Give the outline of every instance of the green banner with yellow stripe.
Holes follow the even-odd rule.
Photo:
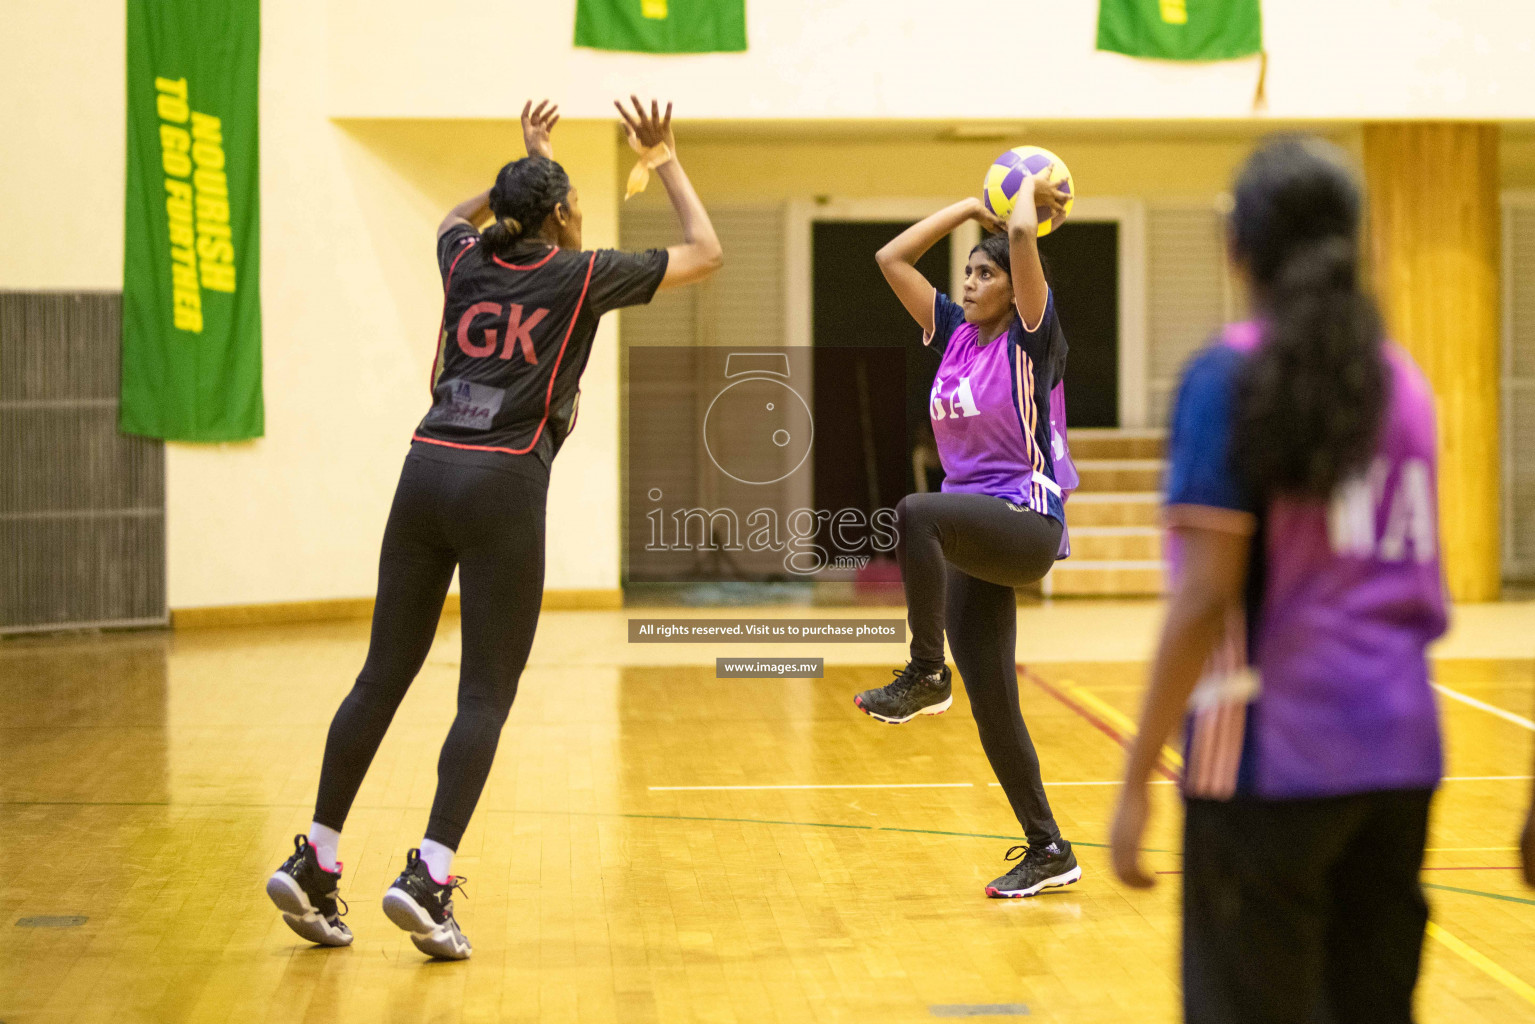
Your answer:
[[[1138,57],[1182,61],[1218,61],[1255,55],[1263,49],[1260,0],[1100,0],[1097,39],[1097,49]]]
[[[577,0],[575,45],[605,50],[666,54],[745,51],[747,47],[745,0]]]

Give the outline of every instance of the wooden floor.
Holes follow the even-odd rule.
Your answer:
[[[428,963],[382,915],[379,898],[421,836],[456,685],[457,623],[445,622],[427,667],[400,712],[356,804],[341,846],[354,947],[317,950],[287,931],[261,887],[309,821],[326,725],[365,653],[366,623],[0,643],[0,833],[4,840],[0,1023],[58,1022],[914,1021],[1008,1010],[1033,1021],[1149,1023],[1178,1020],[1179,809],[1172,785],[1160,785],[1148,856],[1164,883],[1149,893],[1128,892],[1109,877],[1104,844],[1125,732],[1137,707],[1155,607],[1078,605],[1020,611],[1023,710],[1041,754],[1057,817],[1085,869],[1080,884],[1024,902],[987,901],[982,892],[1020,832],[984,761],[962,696],[949,714],[891,728],[857,713],[850,695],[887,680],[901,648],[877,645],[805,647],[831,661],[821,681],[716,681],[715,653],[791,655],[801,650],[624,644],[624,613],[548,613],[485,794],[454,869],[470,879],[458,914],[476,949],[468,963]],[[1506,656],[1535,636],[1535,606],[1492,608],[1440,665],[1451,775],[1436,803],[1426,880],[1437,926],[1419,995],[1422,1021],[1535,1021],[1535,895],[1519,882],[1513,841],[1530,785],[1535,661]],[[827,609],[775,609],[772,614],[828,614]]]

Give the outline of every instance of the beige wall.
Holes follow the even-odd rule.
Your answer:
[[[1244,117],[1252,111],[1257,59],[1196,65],[1137,60],[1094,50],[1098,4],[1090,0],[1046,5],[990,0],[747,0],[749,52],[667,59],[573,49],[574,0],[508,4],[503,0],[327,0],[333,24],[348,26],[332,37],[333,113],[357,116],[506,116],[528,91],[558,92],[572,116],[602,116],[612,98],[637,88],[678,98],[685,116],[716,118],[1175,118]],[[1391,118],[1520,118],[1535,114],[1535,5],[1509,0],[1270,0],[1262,5],[1271,117]]]
[[[691,177],[707,202],[750,203],[814,198],[935,197],[977,195],[986,168],[1004,148],[1026,142],[1053,150],[1070,166],[1079,194],[1149,199],[1206,198],[1224,191],[1258,133],[1229,131],[1218,137],[1158,135],[1142,126],[1107,125],[1089,130],[1018,129],[1016,137],[975,141],[944,141],[916,132],[845,142],[832,137],[797,138],[793,127],[778,128],[770,135],[741,126],[727,138],[720,126],[708,126],[701,139],[689,139],[689,125],[680,124],[678,144]],[[1323,125],[1322,130],[1344,146],[1357,149],[1357,129]],[[633,202],[650,205],[665,204],[664,194],[650,191]]]
[[[455,202],[488,186],[500,164],[522,144],[513,124],[378,122],[337,125],[300,103],[290,110],[269,99],[263,106],[263,287],[267,437],[255,443],[212,447],[176,445],[169,450],[170,598],[173,607],[366,596],[376,584],[378,542],[410,433],[425,410],[442,298],[434,251],[435,225]],[[552,589],[614,588],[618,580],[617,437],[616,322],[601,328],[585,378],[581,420],[552,476],[547,584]],[[572,122],[558,127],[557,153],[583,191],[586,245],[616,244],[616,138],[610,125]]]
[[[451,204],[488,186],[501,162],[522,152],[516,124],[459,121],[337,124],[327,116],[326,36],[312,6],[295,0],[265,0],[261,83],[263,340],[267,437],[244,444],[167,446],[169,599],[172,608],[365,596],[375,591],[379,540],[410,432],[424,411],[441,297],[434,257],[434,228]],[[125,33],[122,6],[60,0],[8,10],[0,44],[0,95],[29,98],[0,107],[0,289],[119,289],[122,271]],[[548,581],[550,589],[618,586],[617,323],[607,318],[586,374],[580,422],[552,476]],[[587,245],[613,245],[617,236],[617,138],[610,123],[566,121],[557,128],[557,154],[582,190]]]
[[[170,600],[173,607],[368,596],[374,591],[379,538],[410,430],[422,414],[440,302],[432,231],[448,205],[485,186],[501,161],[520,152],[514,124],[503,120],[333,120],[337,48],[359,49],[389,19],[376,13],[356,24],[341,1],[331,8],[289,0],[266,0],[263,7],[262,152],[264,354],[268,437],[242,445],[168,448]],[[0,41],[0,159],[0,289],[117,289],[122,281],[124,10],[90,0],[11,5]],[[699,124],[682,121],[681,152],[707,202],[742,203],[813,197],[970,195],[1003,141],[938,141],[939,125],[870,126]],[[549,588],[617,587],[619,476],[617,318],[607,319],[586,375],[580,425],[557,463],[550,501]],[[1057,123],[1026,134],[1069,160],[1084,195],[1211,196],[1225,186],[1253,134],[1247,128]],[[630,164],[609,121],[564,120],[556,133],[557,152],[581,190],[589,246],[617,240],[618,183]],[[1507,183],[1535,188],[1535,143],[1515,140],[1503,148]],[[379,72],[363,84],[388,99],[419,70]],[[500,110],[527,91],[514,65],[493,93]],[[422,10],[419,38],[430,41],[438,12],[463,6],[456,1]],[[636,88],[664,82],[653,60],[634,76]],[[717,101],[713,91],[695,84],[682,109]],[[484,94],[465,89],[461,114],[486,105]],[[559,94],[577,86],[558,78],[539,82]],[[348,31],[332,36],[326,20],[342,17]],[[664,203],[656,185],[637,203]],[[832,4],[834,18],[846,18],[847,4]]]

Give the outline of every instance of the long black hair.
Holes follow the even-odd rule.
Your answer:
[[[1229,234],[1234,258],[1250,274],[1264,341],[1244,365],[1238,384],[1232,455],[1235,464],[1260,501],[1279,493],[1325,499],[1343,479],[1364,469],[1373,454],[1387,398],[1387,377],[1382,351],[1382,322],[1375,303],[1360,287],[1358,249],[1361,191],[1340,150],[1315,138],[1284,136],[1264,144],[1250,157],[1237,178]]]
[[[497,220],[483,232],[483,242],[493,254],[505,257],[516,243],[538,232],[549,215],[566,200],[570,187],[568,176],[559,163],[542,156],[530,156],[509,163],[502,168],[490,193],[490,207]]]

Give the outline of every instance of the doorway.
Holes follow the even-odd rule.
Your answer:
[[[874,260],[874,253],[911,224],[905,220],[817,221],[812,228],[812,343],[815,349],[815,420],[824,443],[817,445],[814,457],[815,500],[818,508],[859,509],[869,514],[878,507],[893,507],[901,496],[916,490],[911,449],[928,423],[928,393],[939,355],[921,345],[921,330],[891,290]],[[917,269],[940,291],[950,290],[951,238],[943,237],[917,262]]]
[[[1069,345],[1066,394],[1067,421],[1071,428],[1093,427],[1108,428],[1120,427],[1120,224],[1115,221],[1069,222],[1040,240],[1039,247],[1055,296],[1057,315]]]

